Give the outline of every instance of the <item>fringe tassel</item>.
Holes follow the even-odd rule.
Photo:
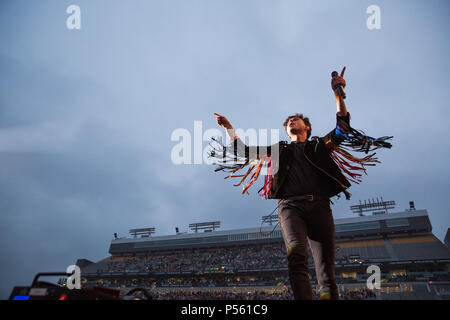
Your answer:
[[[272,176],[272,161],[270,157],[266,160],[266,173],[263,187],[258,191],[259,194],[261,190],[263,191],[261,195],[264,199],[268,199],[270,196],[270,192],[272,184],[273,177]]]
[[[362,173],[367,174],[365,166],[374,166],[381,161],[374,157],[377,153],[370,154],[363,158],[357,158],[345,150],[345,146],[353,148],[357,151],[368,153],[370,151],[383,147],[389,148],[393,145],[384,141],[393,137],[386,137],[375,139],[367,136],[363,136],[360,132],[350,127],[351,134],[344,134],[338,131],[337,129],[338,139],[342,141],[340,146],[336,146],[332,141],[327,141],[326,146],[330,156],[334,161],[342,170],[347,179],[357,184],[361,182]]]
[[[235,152],[231,152],[232,146],[225,146],[220,138],[214,138],[213,136],[208,156],[217,159],[219,163],[215,163],[216,167],[215,172],[220,171],[228,172],[229,174],[223,179],[232,178],[241,178],[241,180],[233,186],[239,186],[243,184],[243,194],[249,194],[248,190],[253,185],[265,167],[266,172],[263,186],[258,193],[263,190],[261,196],[266,199],[269,197],[272,183],[272,162],[269,156],[264,158],[252,160],[237,156]],[[244,174],[235,174],[246,166],[249,165],[248,171]],[[230,163],[228,162],[234,163],[229,165],[224,163]]]
[[[378,138],[374,138],[366,135],[363,131],[355,129],[349,126],[345,126],[345,132],[341,131],[339,126],[337,126],[336,131],[336,138],[341,142],[340,146],[344,148],[350,148],[355,151],[368,153],[375,150],[379,148],[391,148],[392,144],[386,141],[392,139],[394,136],[385,136]]]

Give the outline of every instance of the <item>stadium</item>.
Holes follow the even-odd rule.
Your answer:
[[[120,288],[122,293],[134,288],[145,288],[158,300],[175,299],[179,300],[210,299],[214,300],[229,299],[251,300],[256,299],[292,300],[293,296],[290,288],[287,269],[286,252],[280,228],[276,223],[276,216],[264,216],[260,227],[220,231],[220,221],[190,224],[192,232],[180,233],[177,227],[174,235],[152,236],[156,228],[130,229],[130,237],[113,239],[110,244],[109,257],[95,263],[85,259],[79,259],[76,264],[80,267],[85,287]],[[387,212],[395,207],[395,201],[384,202],[378,200],[350,207],[358,216],[350,218],[335,219],[336,245],[336,276],[341,300],[450,300],[450,255],[448,245],[441,242],[433,233],[427,210],[416,210],[412,201],[408,210],[400,212]],[[369,289],[367,280],[372,274],[367,268],[374,265],[380,267],[380,288]],[[309,254],[309,269],[313,291],[318,292],[313,260]]]

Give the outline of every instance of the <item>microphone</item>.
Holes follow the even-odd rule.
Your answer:
[[[339,95],[342,99],[346,99],[346,94],[343,87],[341,87],[343,86],[339,84],[335,86],[337,87],[336,88]],[[337,76],[338,76],[338,72],[337,71],[333,71],[331,75],[332,77],[333,78]]]

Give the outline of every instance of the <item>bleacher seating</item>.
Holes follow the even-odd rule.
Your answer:
[[[433,235],[427,236],[412,237],[400,238],[393,238],[389,240],[399,260],[426,259],[445,259],[449,257],[449,249]]]
[[[156,250],[140,253],[113,256],[82,267],[82,275],[90,275],[90,284],[109,287],[184,288],[218,288],[210,293],[200,292],[190,295],[189,291],[180,292],[162,293],[159,298],[177,298],[186,299],[200,297],[207,299],[219,299],[232,296],[244,299],[256,297],[226,292],[219,288],[264,287],[275,287],[280,288],[289,286],[287,267],[286,250],[281,240],[264,243],[243,243],[231,246],[222,246],[218,245],[190,248],[179,248],[167,250]],[[343,289],[341,299],[376,299],[373,293],[364,289],[367,275],[363,270],[370,262],[391,262],[442,257],[449,258],[448,248],[432,235],[410,236],[401,235],[384,238],[337,242],[335,259],[337,283]],[[399,289],[401,284],[414,282],[421,279],[450,281],[450,277],[441,269],[434,273],[423,274],[419,272],[390,274],[387,270],[382,277],[393,287],[381,295],[381,299],[433,299],[437,296],[424,286],[406,286],[401,293]],[[261,288],[260,297],[275,299],[293,298],[287,293],[271,293]],[[310,269],[312,286],[318,285],[315,275],[314,262],[309,248],[308,265]],[[396,264],[393,270],[402,270],[409,267]],[[361,286],[356,290],[347,290],[345,286]],[[365,263],[364,268],[358,266]]]

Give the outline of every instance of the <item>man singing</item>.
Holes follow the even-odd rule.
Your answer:
[[[337,107],[337,127],[323,137],[313,137],[310,141],[311,131],[311,124],[308,118],[297,113],[288,117],[283,124],[291,143],[281,141],[274,145],[266,147],[248,147],[239,139],[227,118],[216,113],[217,123],[225,129],[232,142],[230,147],[223,146],[213,151],[210,156],[222,159],[222,163],[230,162],[238,163],[231,166],[221,165],[216,170],[230,171],[233,178],[235,172],[249,165],[249,169],[245,175],[239,175],[241,183],[250,175],[250,181],[244,189],[244,193],[258,177],[264,165],[267,170],[264,186],[260,190],[266,198],[278,199],[278,218],[287,252],[288,272],[295,299],[313,299],[308,269],[308,243],[314,260],[320,295],[320,299],[338,299],[339,295],[336,283],[334,263],[335,253],[335,239],[334,222],[330,205],[330,198],[343,192],[348,200],[351,196],[346,189],[351,185],[348,179],[356,183],[360,182],[359,178],[361,174],[353,171],[365,171],[365,165],[371,165],[375,162],[380,162],[372,154],[361,159],[354,157],[343,149],[347,146],[366,153],[380,147],[392,147],[384,141],[393,137],[373,139],[350,127],[350,115],[347,110],[340,90],[347,85],[343,77],[345,70],[345,66],[340,75],[335,75],[332,79],[331,86],[335,95]],[[347,175],[347,180],[341,170]]]

